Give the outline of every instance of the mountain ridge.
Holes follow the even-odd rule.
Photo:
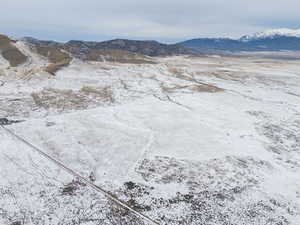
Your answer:
[[[261,32],[254,33],[253,35],[246,35],[240,38],[240,40],[245,41],[256,40],[266,38],[274,38],[282,36],[285,37],[295,37],[300,38],[300,29],[293,30],[293,29],[282,28],[280,29],[272,29]]]
[[[73,40],[63,43],[52,41],[42,41],[37,39],[29,38],[22,39],[28,42],[36,44],[40,44],[63,49],[72,53],[76,57],[82,58],[91,51],[98,50],[118,50],[136,53],[148,56],[159,56],[180,55],[184,54],[191,55],[198,55],[202,52],[229,51],[282,51],[286,50],[291,51],[300,51],[300,29],[296,30],[283,28],[279,29],[273,29],[255,33],[250,35],[245,35],[237,39],[220,37],[216,38],[196,38],[173,44],[164,44],[154,40],[145,40],[145,41],[125,39],[116,39],[105,41],[91,41]]]
[[[212,51],[216,50],[225,51],[271,51],[294,50],[300,50],[300,30],[282,29],[275,29],[273,30],[268,30],[264,32],[259,32],[252,35],[245,35],[238,39],[226,38],[197,38],[177,43],[178,44],[187,47],[202,51]]]
[[[152,57],[160,57],[176,55],[200,55],[197,51],[186,47],[174,44],[163,44],[153,40],[147,41],[143,41],[123,39],[116,39],[102,42],[90,41],[71,40],[66,43],[48,40],[41,40],[31,37],[24,37],[18,40],[10,38],[6,35],[0,35],[0,59],[2,63],[8,66],[15,67],[31,64],[34,56],[36,62],[40,65],[42,70],[54,75],[61,69],[68,66],[74,58],[84,61],[111,62],[135,64],[155,64],[157,60]]]
[[[26,37],[21,39],[22,40],[30,43],[35,45],[39,45],[58,48],[64,49],[72,54],[76,57],[82,58],[82,55],[89,53],[92,50],[118,50],[140,54],[147,56],[153,56],[151,57],[160,56],[180,55],[185,54],[199,54],[195,50],[176,44],[164,44],[154,40],[146,40],[144,41],[140,40],[118,39],[97,42],[96,41],[71,40],[64,43],[54,41],[50,41],[40,40],[30,37]]]

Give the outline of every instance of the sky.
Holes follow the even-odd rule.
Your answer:
[[[63,41],[74,40],[89,40],[100,41],[118,38],[149,40],[156,40],[166,43],[174,43],[192,38],[207,37],[223,37],[238,38],[243,35],[263,31],[267,29],[283,28],[300,29],[300,0],[150,0],[74,0],[1,0],[0,15],[0,33],[18,38],[26,36],[31,36],[39,39]]]

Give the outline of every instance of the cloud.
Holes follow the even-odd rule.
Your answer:
[[[0,12],[1,28],[0,32],[19,37],[24,36],[33,36],[44,39],[67,40],[71,39],[102,40],[114,38],[155,39],[166,42],[173,42],[196,37],[212,37],[216,36],[235,37],[271,28],[285,27],[290,28],[296,28],[300,17],[299,11],[300,1],[296,0],[259,0],[246,1],[242,0],[169,0],[112,0],[108,1],[90,0],[29,0],[25,1],[9,0],[1,4]]]

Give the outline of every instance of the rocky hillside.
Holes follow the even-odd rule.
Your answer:
[[[27,61],[27,57],[15,46],[16,41],[11,39],[8,37],[4,35],[0,35],[0,52],[2,57],[9,62],[10,66],[14,67],[22,64],[26,62]]]

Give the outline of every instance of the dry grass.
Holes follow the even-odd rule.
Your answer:
[[[189,86],[189,89],[195,92],[207,92],[211,93],[220,92],[224,91],[224,89],[217,87],[216,86],[207,84],[208,85],[195,85]]]
[[[179,68],[169,67],[168,69],[170,74],[174,75],[174,77],[187,81],[191,81],[193,82],[195,81],[193,77],[188,76],[184,74],[184,70]]]
[[[100,61],[105,62],[103,61],[114,62],[122,63],[135,64],[156,64],[155,62],[148,59],[144,56],[134,53],[126,51],[118,50],[91,50],[87,55],[86,59],[89,61]]]
[[[57,48],[53,47],[40,46],[36,46],[36,49],[37,53],[47,58],[51,64],[48,65],[45,69],[45,71],[53,75],[55,75],[57,71],[58,71],[64,67],[69,65],[72,59],[68,54]]]
[[[37,53],[47,58],[51,63],[55,64],[68,61],[71,61],[71,57],[68,54],[57,48],[53,47],[36,46]]]
[[[224,91],[224,89],[217,87],[213,85],[204,83],[199,81],[192,75],[186,75],[184,70],[180,68],[170,67],[168,69],[169,73],[170,73],[175,77],[182,80],[187,81],[192,83],[192,85],[183,85],[185,86],[176,85],[172,87],[167,87],[163,86],[161,87],[163,91],[170,93],[177,92],[175,91],[182,90],[188,90],[194,92],[206,92],[213,93],[217,92]]]
[[[56,109],[60,111],[85,109],[91,106],[98,105],[104,103],[110,103],[114,102],[113,93],[109,87],[101,87],[97,88],[93,87],[84,87],[78,91],[69,90],[49,89],[44,89],[43,91],[36,93],[32,93],[31,95],[36,105],[47,110],[52,109]]]
[[[99,88],[95,87],[85,86],[81,88],[80,92],[84,94],[85,95],[98,97],[105,101],[106,102],[111,102],[111,103],[115,101],[113,97],[113,93],[110,87]]]
[[[248,79],[249,79],[249,74],[246,72],[242,72],[223,70],[219,70],[215,71],[211,71],[207,72],[199,71],[194,72],[195,75],[198,76],[209,76],[214,77],[218,79],[233,81],[234,81],[238,82],[243,83]]]
[[[27,61],[27,57],[13,45],[12,44],[14,41],[4,35],[0,35],[0,51],[4,59],[5,59],[9,62],[11,67],[15,67],[24,63]]]
[[[65,59],[65,60],[58,63],[53,63],[48,65],[45,69],[45,71],[53,75],[55,75],[57,71],[61,70],[64,67],[68,66],[70,64],[71,60],[72,59]]]
[[[182,69],[173,67],[169,67],[168,69],[170,73],[175,75],[176,76],[182,76],[184,72]]]
[[[164,86],[166,85],[161,85],[161,88],[163,92],[170,93],[174,93],[178,91],[178,90],[182,90],[187,88],[190,86],[186,85],[184,86],[176,85],[171,86],[173,87]]]
[[[193,92],[203,92],[214,93],[224,91],[224,89],[216,87],[217,86],[209,85],[210,84],[204,85],[205,84],[201,85],[196,84],[198,85],[183,85],[185,86],[176,85],[171,87],[161,86],[162,91],[168,93],[175,93],[181,90],[183,91],[187,90]]]

